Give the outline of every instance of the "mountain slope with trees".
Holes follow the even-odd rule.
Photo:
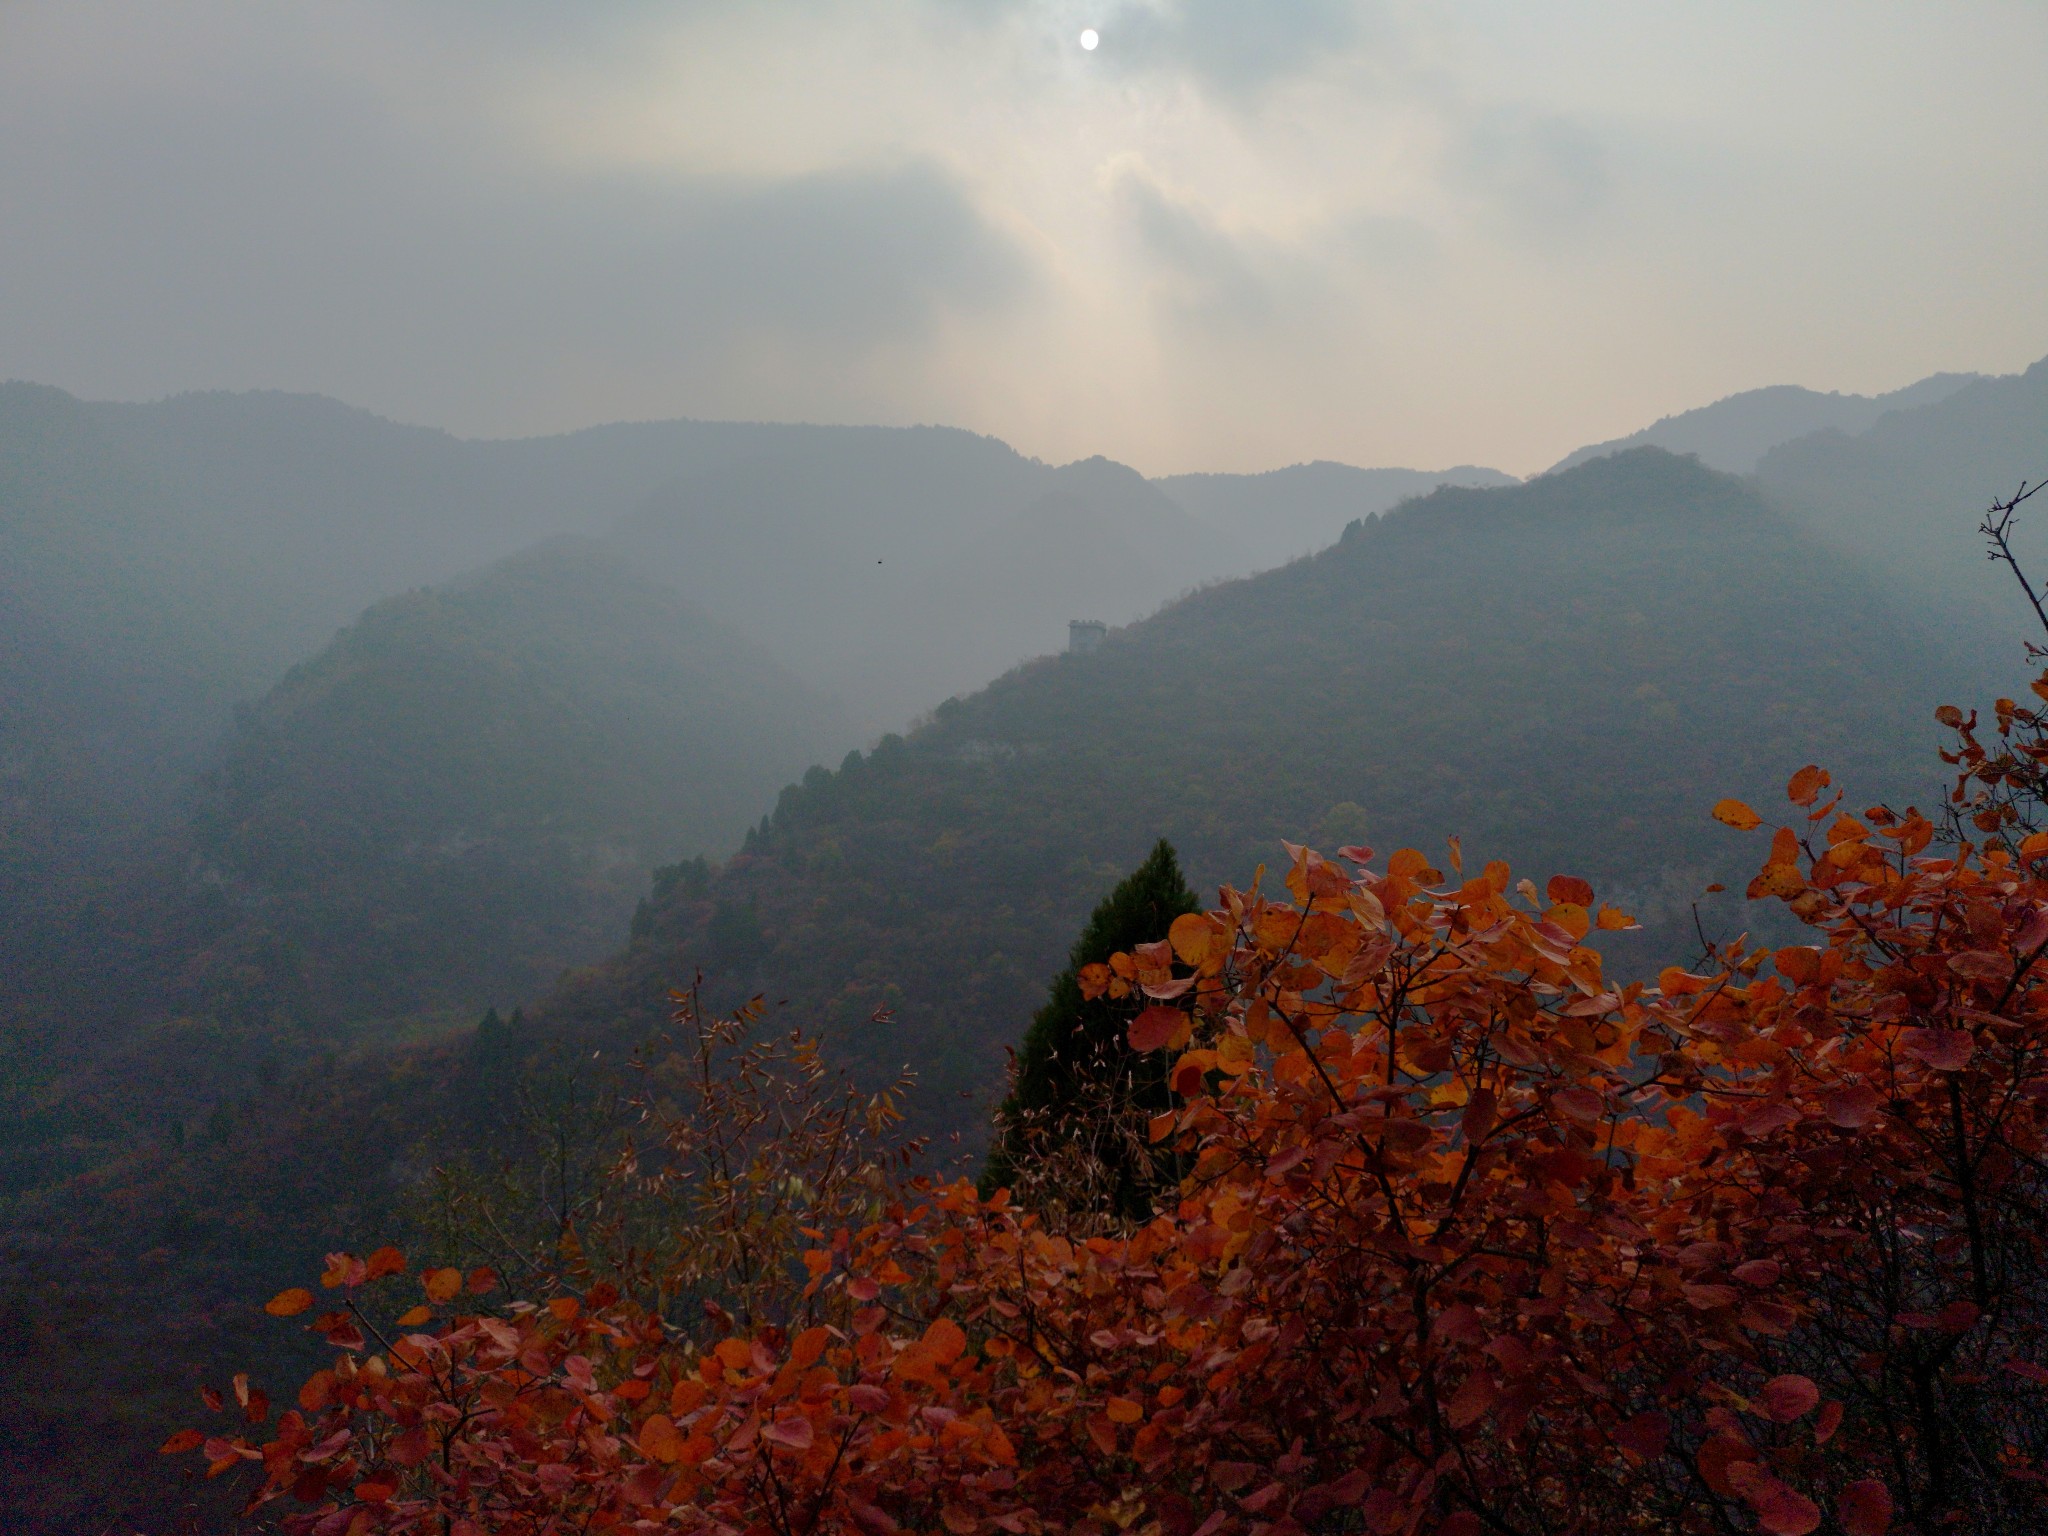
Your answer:
[[[2011,691],[2002,643],[2022,599],[2009,571],[1987,561],[1975,531],[1990,501],[2048,477],[2048,358],[2017,375],[1978,380],[1932,404],[1887,415],[1859,435],[1825,432],[1785,444],[1765,456],[1757,472],[1762,493],[1807,533],[1864,566],[1898,604],[1940,638],[1970,674],[1978,692]],[[2037,582],[2048,575],[2048,530],[2038,516],[2019,520],[2017,548]]]
[[[1736,879],[1725,835],[1703,813],[1722,794],[1752,792],[1807,760],[1833,762],[1863,793],[1926,798],[1930,709],[1951,694],[1924,641],[1869,582],[1791,527],[1741,482],[1656,450],[1638,450],[1508,490],[1444,490],[1356,526],[1321,556],[1192,595],[1087,655],[1050,656],[944,707],[919,731],[805,776],[711,885],[662,905],[632,949],[542,1007],[541,1027],[590,1028],[645,1013],[663,984],[703,964],[731,993],[765,987],[875,1074],[917,1063],[941,1105],[989,1088],[1090,902],[1163,835],[1178,848],[1197,888],[1276,856],[1281,839],[1443,851],[1450,835],[1536,871],[1570,865],[1640,917],[1658,944],[1689,938],[1703,888]],[[954,1108],[938,1118],[977,1135],[985,1111]]]
[[[56,985],[9,1023],[12,1092],[43,1080],[48,1113],[99,1138],[118,1137],[146,1102],[153,1117],[186,1116],[289,1062],[470,1022],[489,1005],[513,1006],[616,944],[655,867],[730,851],[778,786],[851,738],[835,707],[668,589],[629,572],[588,544],[561,540],[510,558],[458,582],[380,602],[240,717],[221,764],[202,780],[187,828],[144,859],[50,968]]]

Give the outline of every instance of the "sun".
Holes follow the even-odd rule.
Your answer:
[[[1095,28],[1087,28],[1082,31],[1079,38],[1080,46],[1086,51],[1093,51],[1098,47],[1100,40],[1099,34]]]

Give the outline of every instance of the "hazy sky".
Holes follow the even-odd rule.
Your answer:
[[[1101,451],[1150,471],[1267,467],[1311,457],[1432,466],[1472,460],[1524,472],[1670,412],[1767,382],[1874,392],[1938,370],[2015,371],[2048,349],[2048,4],[1644,0],[1381,4],[1326,0],[675,0],[649,3],[0,0],[0,373],[118,399],[209,387],[316,389],[395,417],[493,436],[660,415],[959,424],[1058,460]]]

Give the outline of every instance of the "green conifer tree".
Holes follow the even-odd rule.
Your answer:
[[[997,1113],[995,1138],[981,1180],[984,1193],[1021,1185],[1071,1203],[1096,1204],[1103,1214],[1131,1220],[1146,1217],[1166,1172],[1143,1141],[1144,1120],[1171,1105],[1162,1057],[1141,1057],[1129,1048],[1125,1032],[1136,1005],[1131,1000],[1083,999],[1078,977],[1082,968],[1166,936],[1175,917],[1201,909],[1170,844],[1162,838],[1144,861],[1096,906],[1017,1052],[1011,1091]],[[1048,1188],[1063,1176],[1088,1188]]]

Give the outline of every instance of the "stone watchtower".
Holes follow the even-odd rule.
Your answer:
[[[1094,620],[1072,620],[1069,624],[1069,640],[1067,649],[1070,654],[1086,654],[1097,650],[1106,640],[1107,628],[1105,622]]]

